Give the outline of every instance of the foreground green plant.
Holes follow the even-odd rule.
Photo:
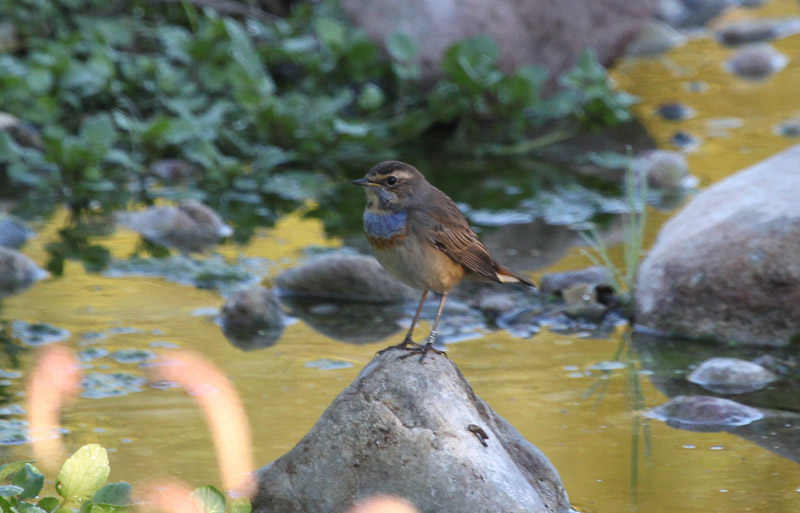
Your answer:
[[[57,511],[74,511],[79,508],[80,513],[126,513],[135,505],[132,496],[132,487],[128,482],[108,483],[110,469],[106,450],[98,444],[89,444],[82,447],[66,460],[58,474],[55,487],[58,496],[38,497],[44,486],[45,477],[30,461],[21,461],[0,465],[0,512],[5,513],[53,513]],[[237,498],[228,503],[224,495],[212,485],[195,488],[193,495],[203,513],[250,513],[251,507],[248,498]]]

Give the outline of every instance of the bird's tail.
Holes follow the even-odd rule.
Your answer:
[[[495,270],[498,278],[501,283],[522,283],[535,289],[538,287],[530,280],[522,276],[516,272],[500,264],[495,263]]]

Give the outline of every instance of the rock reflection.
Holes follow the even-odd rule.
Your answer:
[[[284,305],[288,307],[290,315],[299,318],[315,331],[328,337],[347,343],[359,345],[380,341],[401,331],[400,321],[406,316],[404,304],[386,305],[379,305],[363,303],[352,303],[294,298],[283,298]]]

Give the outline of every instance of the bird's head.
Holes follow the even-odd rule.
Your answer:
[[[351,182],[365,188],[369,207],[371,203],[374,208],[382,210],[395,210],[404,206],[417,194],[426,183],[424,176],[414,166],[398,161],[386,161],[378,164],[368,171],[364,177]]]

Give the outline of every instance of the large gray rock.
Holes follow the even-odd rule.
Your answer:
[[[364,368],[356,380],[335,399],[312,429],[290,452],[259,471],[259,489],[253,500],[253,513],[342,513],[356,500],[375,495],[396,495],[408,500],[424,513],[455,512],[554,513],[570,511],[569,501],[557,471],[543,454],[477,396],[452,360],[431,353],[421,364],[417,357],[400,358],[408,353],[402,350],[390,350],[378,356]],[[481,429],[488,438],[481,438]]]
[[[786,345],[800,334],[800,231],[800,144],[769,159],[727,178],[704,191],[662,227],[654,245],[641,265],[635,297],[636,321],[640,324],[661,331],[685,336],[764,345]]]
[[[594,49],[601,63],[608,63],[621,54],[654,11],[654,0],[575,0],[568,2],[553,0],[526,1],[522,0],[498,0],[491,2],[480,0],[411,0],[400,2],[389,0],[341,0],[342,5],[350,18],[367,32],[370,38],[379,44],[383,44],[388,36],[397,31],[403,32],[415,41],[419,50],[417,57],[421,66],[424,80],[431,81],[440,76],[439,62],[445,50],[454,43],[469,37],[481,34],[489,35],[500,47],[499,65],[506,71],[511,71],[522,65],[534,64],[545,67],[556,77],[572,66],[580,53],[588,48]]]
[[[414,298],[420,295],[394,278],[371,256],[334,254],[322,256],[284,272],[274,280],[280,296],[380,303],[392,303]]]

